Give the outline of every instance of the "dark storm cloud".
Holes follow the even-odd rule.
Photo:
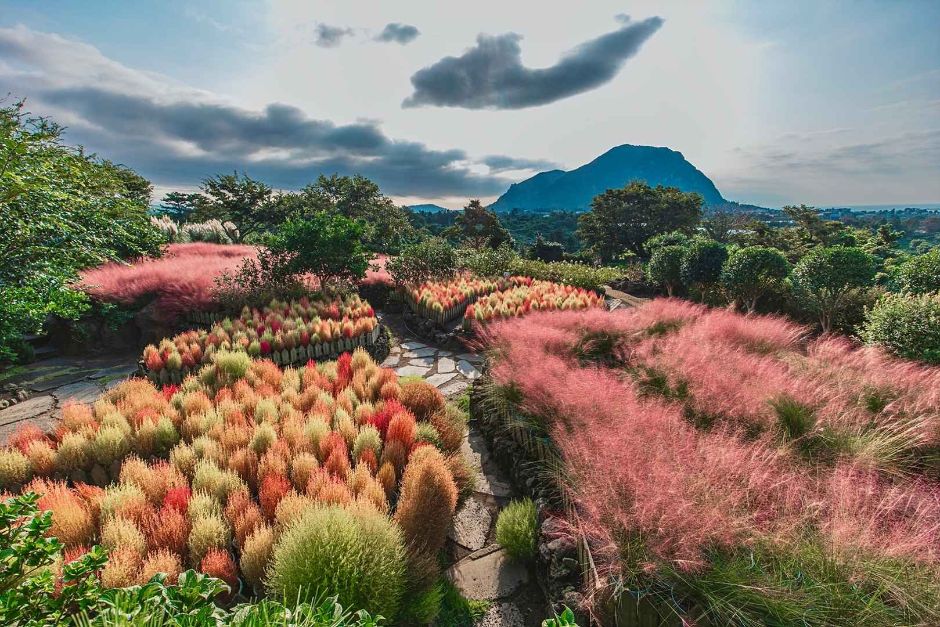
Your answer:
[[[84,145],[153,177],[159,183],[176,184],[195,181],[219,171],[243,170],[280,188],[299,188],[321,173],[362,174],[374,179],[386,192],[397,195],[491,195],[505,190],[508,180],[475,174],[461,164],[469,159],[463,150],[433,150],[421,143],[391,139],[374,123],[340,125],[307,117],[300,109],[282,104],[271,104],[259,113],[216,103],[175,102],[163,103],[144,97],[87,87],[47,90],[33,100],[80,117],[84,124],[71,126],[66,139]],[[509,157],[496,156],[487,158],[511,162]]]
[[[662,26],[663,20],[657,16],[637,22],[627,22],[616,30],[584,43],[569,51],[553,66],[539,69],[527,68],[521,62],[520,34],[512,33],[494,36],[479,34],[476,45],[457,57],[446,57],[414,74],[411,79],[415,92],[402,103],[405,108],[425,105],[459,107],[473,109],[516,109],[546,104],[596,88],[613,79],[627,59],[635,55],[645,41]],[[618,21],[625,21],[625,16],[618,16]]]
[[[501,155],[492,155],[484,157],[481,161],[489,167],[491,172],[502,172],[510,170],[545,170],[557,167],[555,163],[545,160],[517,158]]]
[[[375,37],[376,41],[385,42],[393,42],[404,45],[409,43],[419,36],[420,32],[415,26],[398,23],[389,23],[384,28],[382,32]]]
[[[334,26],[321,23],[316,25],[314,35],[314,43],[319,46],[329,48],[339,46],[345,37],[353,34],[353,28]]]

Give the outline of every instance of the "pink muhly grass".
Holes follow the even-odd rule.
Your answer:
[[[394,282],[391,276],[386,269],[386,264],[388,260],[388,256],[383,254],[377,254],[370,262],[370,266],[366,273],[365,277],[360,282],[361,285],[379,285],[392,286]]]
[[[215,278],[225,272],[234,272],[244,259],[257,256],[256,248],[249,246],[220,245],[205,243],[169,244],[164,256],[156,259],[141,259],[129,265],[122,263],[109,263],[82,273],[80,286],[93,297],[102,301],[128,305],[150,298],[154,300],[157,312],[168,321],[189,311],[209,307],[214,301],[212,295]]]

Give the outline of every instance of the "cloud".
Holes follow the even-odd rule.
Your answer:
[[[398,23],[389,23],[384,28],[380,34],[375,37],[375,41],[386,42],[393,42],[404,45],[409,43],[415,39],[420,35],[420,31],[415,26]]]
[[[545,170],[557,168],[558,164],[547,160],[517,158],[501,155],[492,155],[482,158],[481,162],[489,167],[491,173],[496,173],[514,170]]]
[[[320,47],[331,48],[339,46],[344,38],[354,33],[353,28],[333,26],[322,23],[318,23],[315,28],[314,37],[314,43]]]
[[[0,82],[15,98],[28,96],[28,109],[66,123],[66,140],[133,168],[162,187],[192,187],[202,179],[215,173],[240,170],[282,189],[298,189],[321,174],[362,174],[376,181],[386,193],[398,196],[437,198],[448,196],[488,196],[503,192],[511,181],[492,174],[478,174],[486,162],[522,164],[509,157],[494,155],[477,161],[460,149],[435,150],[422,143],[388,137],[378,123],[370,121],[342,124],[313,118],[295,106],[275,102],[255,111],[225,102],[215,95],[174,84],[161,76],[137,71],[107,58],[90,45],[19,27],[0,30]]]
[[[520,35],[515,33],[492,36],[484,34],[478,36],[476,45],[457,57],[446,57],[418,71],[410,78],[415,92],[403,102],[403,107],[416,107],[424,105],[458,107],[473,109],[518,109],[546,104],[597,88],[614,78],[628,59],[637,53],[643,43],[662,26],[663,20],[657,16],[637,22],[627,21],[617,30],[583,43],[565,54],[553,66],[536,69],[524,67],[521,60]],[[618,22],[629,19],[618,15]]]

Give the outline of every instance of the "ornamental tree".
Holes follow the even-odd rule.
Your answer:
[[[699,290],[702,296],[712,287],[718,283],[721,275],[722,268],[727,257],[727,248],[722,244],[713,240],[699,238],[693,240],[685,250],[681,263],[680,272],[683,283],[691,288]]]
[[[818,316],[818,321],[823,332],[832,331],[834,320],[844,310],[861,289],[869,287],[873,284],[877,270],[875,257],[856,247],[833,246],[816,248],[811,251],[798,262],[790,276],[797,295],[807,308]]]
[[[783,254],[777,249],[763,246],[751,246],[734,251],[724,264],[720,278],[721,284],[733,301],[744,306],[748,313],[753,312],[760,297],[786,278],[790,270],[790,266]]]
[[[655,248],[646,270],[648,279],[650,283],[664,287],[668,296],[673,296],[675,291],[682,286],[682,278],[681,271],[682,261],[686,253],[687,247],[673,244]]]

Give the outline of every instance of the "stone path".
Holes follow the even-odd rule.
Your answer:
[[[59,419],[62,406],[69,401],[85,403],[93,402],[104,392],[133,374],[137,368],[137,354],[89,358],[77,357],[58,357],[30,364],[9,379],[32,392],[30,398],[0,411],[0,444],[5,443],[9,437],[28,421],[48,431],[54,430]]]

